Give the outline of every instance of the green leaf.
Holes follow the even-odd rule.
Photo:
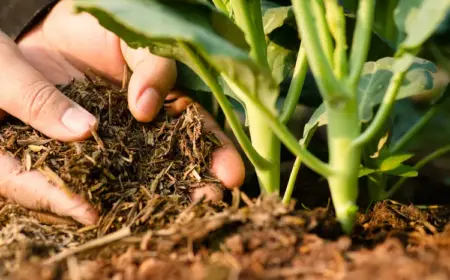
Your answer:
[[[450,8],[450,0],[399,0],[399,4],[395,10],[395,20],[398,30],[403,33],[405,38],[400,46],[407,49],[415,49],[419,47],[429,39],[439,27],[444,20]]]
[[[328,123],[325,105],[322,103],[315,111],[308,122],[304,127],[303,136],[302,141],[308,141],[305,139],[310,139],[313,135],[317,127],[319,127]]]
[[[300,42],[296,28],[296,24],[294,15],[290,6],[286,7],[281,7],[271,3],[271,6],[265,7],[263,17],[263,25],[267,40],[267,56],[269,65],[272,70],[272,75],[277,83],[280,84],[292,75],[295,64]],[[263,4],[269,5],[267,0]]]
[[[362,166],[361,166],[359,170],[358,177],[359,178],[366,176],[367,176],[376,172],[377,172],[377,170],[369,168]]]
[[[180,46],[180,42],[186,43],[195,50],[197,55],[206,61],[211,67],[211,72],[218,77],[222,75],[233,81],[247,94],[257,94],[265,98],[272,98],[278,96],[278,88],[270,72],[261,68],[249,56],[249,47],[241,30],[224,14],[220,12],[211,5],[195,0],[173,0],[169,1],[159,0],[74,0],[77,12],[85,11],[96,17],[102,26],[118,35],[130,46],[134,48],[141,47],[148,47],[151,52],[157,55],[176,59],[193,69],[197,68],[190,60],[184,51]],[[231,95],[231,91],[226,92]]]
[[[359,115],[362,122],[369,122],[373,117],[373,111],[375,107],[381,103],[389,85],[389,83],[395,71],[394,67],[401,67],[400,61],[390,57],[386,57],[375,62],[367,62],[364,66],[358,88]],[[443,93],[448,83],[448,79],[442,71],[438,71],[437,67],[429,61],[414,57],[412,65],[410,66],[403,83],[398,93],[397,100],[409,97],[418,96],[431,96],[440,97]]]
[[[281,27],[287,24],[295,28],[297,28],[294,15],[291,7],[289,6],[287,7],[282,7],[270,8],[266,10],[263,16],[264,30],[265,34],[270,34],[276,29]]]
[[[413,157],[413,155],[411,154],[401,154],[399,155],[392,155],[382,160],[379,166],[379,170],[383,172],[393,170],[397,168],[403,163],[409,159]]]
[[[396,168],[391,170],[384,171],[384,173],[389,175],[401,177],[416,177],[418,176],[418,172],[414,167],[406,165],[400,165]]]
[[[277,84],[279,84],[285,80],[288,76],[292,75],[295,65],[296,57],[297,53],[291,50],[287,49],[280,45],[270,40],[267,45],[267,55],[269,67],[272,69],[272,75]]]

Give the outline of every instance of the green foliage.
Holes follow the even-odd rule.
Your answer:
[[[450,0],[445,0],[376,0],[375,17],[373,27],[374,32],[390,45],[391,47],[396,48],[415,49],[425,43],[433,34],[447,28],[443,25],[450,8]],[[347,16],[352,17],[356,16],[357,5],[358,1],[352,0],[343,0],[342,3],[346,11]]]
[[[396,60],[391,57],[387,57],[374,62],[367,62],[364,66],[359,84],[357,93],[358,99],[359,116],[361,122],[369,122],[372,120],[375,107],[381,104],[389,84],[394,72],[393,68]],[[440,98],[444,92],[447,84],[446,78],[442,73],[438,71],[435,65],[429,61],[419,58],[414,58],[414,61],[407,72],[405,79],[401,86],[398,94],[396,100],[418,96],[434,96],[434,101]],[[304,137],[310,133],[310,129],[316,125],[320,126],[328,123],[324,104],[322,104],[315,112],[304,129]]]
[[[277,87],[271,75],[252,61],[248,55],[248,45],[241,30],[226,16],[207,4],[192,0],[154,1],[148,1],[132,0],[126,1],[126,6],[122,0],[75,0],[76,7],[79,12],[86,11],[94,15],[105,28],[116,33],[132,47],[148,47],[150,51],[156,55],[173,58],[184,63],[196,71],[196,67],[181,48],[179,43],[184,42],[190,45],[200,57],[209,63],[212,72],[217,76],[221,74],[226,76],[244,88],[246,93],[253,93],[257,92],[263,96],[273,96],[278,94]],[[188,88],[199,90],[205,87],[201,84],[191,80]],[[225,92],[238,100],[242,100],[230,91]]]
[[[364,66],[358,88],[359,117],[362,122],[369,122],[373,117],[374,108],[382,102],[390,81],[394,73],[394,64],[397,60],[390,57],[386,57],[375,62],[367,62]],[[426,60],[414,57],[414,61],[410,67],[403,82],[396,99],[398,100],[419,95],[440,96],[444,90],[443,85],[437,82],[442,74],[438,70],[434,64]]]
[[[424,43],[435,33],[439,26],[444,20],[450,7],[450,0],[441,0],[437,1],[433,0],[400,0],[395,12],[395,21],[401,37],[399,38],[405,37],[400,46],[401,47],[407,49],[415,49],[419,47]]]
[[[380,158],[376,160],[377,165],[375,168],[361,167],[359,173],[359,177],[367,176],[376,173],[395,176],[402,177],[415,177],[418,175],[418,171],[414,169],[414,167],[404,164],[403,163],[414,156],[411,154],[400,154],[398,155],[394,155]]]
[[[428,45],[436,32],[445,32],[444,24],[449,15],[450,0],[347,0],[339,1],[345,7],[345,15],[336,0],[316,1],[292,1],[293,6],[280,6],[280,1],[258,0],[74,0],[77,12],[85,11],[95,16],[104,27],[118,35],[132,47],[145,47],[157,55],[173,58],[178,61],[178,86],[201,94],[212,92],[222,108],[236,137],[255,168],[261,186],[268,192],[278,192],[280,179],[280,143],[285,144],[298,158],[291,174],[295,177],[302,162],[328,179],[337,217],[346,231],[350,231],[357,211],[358,178],[367,176],[374,200],[385,198],[387,177],[410,178],[418,175],[418,169],[407,164],[414,154],[390,149],[392,143],[411,141],[405,137],[414,127],[396,102],[407,99],[426,100],[426,105],[433,106],[442,103],[448,79],[432,61],[417,57],[421,48]],[[297,140],[285,125],[299,98],[308,64],[318,83],[324,104],[320,105],[304,128],[302,139]],[[327,124],[329,163],[324,163],[308,151],[306,147],[318,127]],[[235,117],[224,94],[238,101],[247,110],[250,128],[251,142]],[[274,108],[281,86],[291,79],[290,90],[281,110]],[[286,198],[288,202],[296,179],[290,178]],[[302,55],[298,56],[302,37]]]
[[[295,18],[291,7],[285,7],[275,7],[269,8],[264,11],[263,19],[264,25],[264,30],[265,34],[270,34],[276,29],[281,27],[287,24],[288,25],[294,28],[296,28]]]

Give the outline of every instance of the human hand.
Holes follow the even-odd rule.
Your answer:
[[[75,78],[80,79],[84,77],[83,72],[89,69],[115,82],[120,82],[127,64],[133,72],[128,87],[128,104],[131,112],[136,119],[143,122],[151,121],[162,107],[167,96],[178,99],[167,108],[170,114],[179,114],[192,100],[178,91],[171,91],[176,79],[176,67],[174,61],[155,56],[142,49],[135,50],[122,43],[118,37],[101,27],[93,17],[87,14],[73,15],[71,0],[65,0],[58,3],[47,17],[37,26],[23,37],[17,45],[4,34],[0,32],[0,64],[2,68],[0,75],[0,116],[4,116],[5,112],[18,118],[49,137],[63,141],[78,141],[90,137],[89,127],[97,125],[95,117],[57,90],[53,85],[66,83]],[[95,224],[99,216],[92,206],[78,196],[69,197],[64,192],[48,182],[44,176],[37,171],[19,172],[21,163],[5,154],[0,154],[0,195],[30,209],[49,211],[62,216],[69,216],[84,224]],[[205,127],[216,134],[224,145],[213,153],[211,170],[227,188],[239,187],[244,181],[244,166],[241,158],[232,143],[220,129],[211,116],[197,104],[205,119]],[[216,200],[222,198],[222,193],[210,186],[195,191],[191,196],[195,200],[204,195],[210,199]]]

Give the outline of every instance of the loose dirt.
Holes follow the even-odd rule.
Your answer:
[[[4,279],[96,279],[211,279],[215,280],[248,279],[450,279],[450,207],[442,206],[421,207],[389,201],[379,202],[367,211],[361,208],[354,231],[349,237],[341,232],[330,207],[318,207],[311,210],[294,206],[284,207],[276,197],[251,199],[239,191],[233,191],[231,201],[216,203],[190,200],[191,189],[210,184],[221,185],[208,171],[211,153],[220,143],[213,135],[203,132],[203,120],[194,107],[190,107],[181,116],[171,117],[162,111],[155,122],[148,124],[137,123],[128,112],[125,92],[90,76],[87,80],[74,82],[60,90],[99,118],[99,126],[91,139],[77,143],[64,143],[49,139],[11,117],[0,126],[0,148],[23,162],[23,170],[39,169],[53,183],[64,190],[80,194],[93,204],[102,216],[97,226],[84,227],[69,219],[56,217],[48,213],[37,213],[4,201],[0,201],[0,276]]]

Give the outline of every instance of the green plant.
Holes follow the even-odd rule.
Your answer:
[[[432,62],[417,57],[418,52],[443,20],[450,5],[450,1],[416,0],[384,1],[366,0],[344,2],[345,11],[336,0],[292,0],[292,6],[281,7],[269,1],[251,0],[212,0],[213,4],[205,0],[74,0],[78,12],[87,11],[96,17],[103,26],[117,34],[132,47],[148,47],[152,53],[176,59],[184,65],[184,86],[197,91],[212,92],[242,148],[255,168],[261,188],[266,193],[278,193],[280,188],[280,148],[282,143],[297,157],[283,201],[288,204],[301,162],[328,180],[336,215],[345,231],[350,232],[357,211],[358,179],[366,175],[373,186],[373,199],[386,198],[385,184],[387,176],[416,176],[417,170],[404,164],[411,155],[400,154],[395,145],[404,145],[429,116],[390,149],[390,129],[387,124],[396,100],[429,93],[439,99],[443,94],[447,81]],[[297,140],[286,126],[300,98],[308,67],[313,71],[323,102],[304,129],[303,139]],[[307,146],[317,126],[327,124],[329,163],[324,162],[308,151]],[[373,30],[394,49],[394,56],[367,62],[373,36]],[[246,135],[226,95],[238,101],[245,109],[251,140]],[[280,94],[279,85],[288,76],[293,76],[283,106],[279,109],[276,104]],[[348,26],[353,22],[356,28],[349,33]]]

